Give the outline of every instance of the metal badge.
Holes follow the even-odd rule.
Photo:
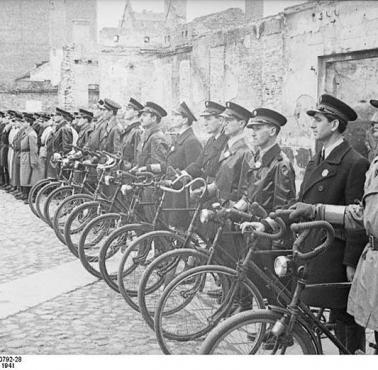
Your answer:
[[[260,167],[261,169],[262,163],[261,161],[260,161],[256,161],[255,164],[255,168],[259,169]]]
[[[170,149],[172,153],[175,149],[175,146],[171,146],[171,149]]]
[[[228,151],[227,150],[224,154],[224,158],[228,158],[230,156],[230,152]]]
[[[324,169],[322,173],[322,177],[326,177],[329,173],[329,170],[328,169]]]

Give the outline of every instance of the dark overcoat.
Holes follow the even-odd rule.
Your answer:
[[[140,123],[141,122],[137,121],[132,123],[125,128],[121,132],[121,145],[122,163],[121,168],[127,169],[131,166],[132,167],[136,164],[137,152],[137,148],[139,143],[141,139],[141,132]]]
[[[215,181],[216,186],[219,192],[219,197],[224,201],[233,200],[231,201],[236,201],[240,198],[239,187],[239,183],[242,172],[242,165],[244,157],[250,150],[243,136],[230,147],[227,144],[223,149],[219,157],[219,168],[216,174]]]
[[[193,178],[197,177],[201,177],[207,180],[209,183],[214,181],[218,170],[220,165],[219,158],[224,147],[228,141],[228,137],[223,133],[217,138],[213,136],[209,138],[204,147],[203,150],[195,162],[191,163],[186,169],[186,170]]]
[[[337,205],[346,205],[354,203],[362,199],[364,188],[365,174],[369,167],[369,162],[349,145],[345,140],[334,149],[325,160],[321,161],[319,153],[308,163],[301,186],[299,196],[299,201],[311,204],[319,203]],[[347,282],[346,265],[356,267],[360,256],[367,241],[365,233],[356,231],[345,231],[336,228],[336,237],[334,243],[326,252],[310,262],[308,268],[308,281],[314,283]],[[347,304],[347,297],[349,290],[344,288],[324,287],[326,288],[310,288],[304,291],[303,300],[310,305],[333,308],[344,308]],[[324,235],[322,231],[313,231],[304,246],[306,251],[312,249],[322,242]]]
[[[161,168],[165,168],[166,160],[169,149],[169,144],[164,134],[161,130],[159,126],[157,126],[147,130],[142,134],[141,139],[138,145],[137,150],[137,166],[142,167],[154,164],[159,164]],[[150,202],[155,198],[151,189],[145,189],[143,193],[143,201]],[[152,221],[155,214],[155,208],[149,206],[144,208],[146,216],[148,220]]]
[[[244,199],[249,203],[257,202],[261,206],[269,213],[278,208],[282,208],[291,204],[296,199],[295,173],[294,169],[289,159],[282,151],[279,145],[275,144],[263,154],[261,158],[250,152],[244,157],[241,180],[239,186]]]
[[[166,163],[166,167],[170,166],[177,170],[182,170],[195,161],[202,152],[202,146],[198,139],[195,135],[192,128],[190,127],[174,139],[167,156]],[[168,193],[166,196],[166,201],[164,207],[169,208],[189,208],[188,196],[188,192],[184,191],[183,193],[177,194]],[[171,211],[169,214],[168,221],[170,225],[179,226],[185,229],[189,224],[192,214],[184,211]]]

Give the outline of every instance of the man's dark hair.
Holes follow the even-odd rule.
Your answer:
[[[342,119],[337,116],[329,114],[325,114],[325,116],[328,120],[330,122],[334,120],[338,120],[339,124],[337,129],[339,133],[341,133],[345,132],[347,126],[347,122],[346,121]]]

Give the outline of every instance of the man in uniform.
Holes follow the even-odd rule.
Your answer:
[[[144,131],[137,149],[137,166],[141,172],[145,170],[161,174],[165,166],[167,156],[169,149],[169,144],[165,136],[160,127],[160,122],[163,117],[167,116],[167,112],[159,105],[153,102],[147,102],[143,109],[141,111],[141,125]]]
[[[316,137],[324,146],[307,165],[299,196],[299,201],[311,204],[323,203],[339,205],[349,205],[362,198],[365,178],[365,174],[369,166],[368,160],[355,151],[343,137],[348,121],[356,121],[357,115],[353,109],[340,100],[332,96],[325,94],[320,97],[317,109],[306,112],[313,120],[311,127]],[[309,283],[340,282],[352,281],[359,258],[366,243],[366,237],[363,232],[345,233],[340,230],[336,230],[336,238],[330,249],[309,264]],[[336,325],[335,334],[352,353],[359,349],[364,350],[365,342],[365,336],[364,329],[355,323],[353,317],[346,312],[348,289],[319,288],[317,289],[304,291],[303,300],[310,305],[331,308]],[[323,234],[319,231],[313,231],[305,248],[313,249],[314,246],[321,244]]]
[[[141,135],[140,121],[139,116],[140,112],[144,106],[135,99],[131,97],[127,105],[126,104],[123,120],[121,124],[120,139],[121,147],[120,149],[122,157],[121,169],[126,170],[130,169],[136,165],[136,159],[137,147],[139,143]]]
[[[203,117],[203,124],[207,132],[210,136],[197,160],[186,167],[185,172],[192,176],[193,178],[200,177],[206,179],[208,183],[213,182],[220,165],[219,158],[224,147],[228,139],[227,135],[224,133],[223,118],[220,114],[224,112],[225,107],[213,101],[205,101],[205,109],[200,116]]]
[[[119,152],[120,148],[120,129],[118,125],[117,115],[118,111],[121,107],[119,104],[110,99],[106,98],[104,101],[104,105],[105,111],[102,117],[102,122],[98,126],[93,134],[94,140],[91,144],[96,147],[100,150],[104,150],[108,152],[113,153]]]
[[[88,146],[89,148],[90,138],[95,128],[94,125],[93,120],[94,114],[88,110],[81,108],[79,110],[80,115],[80,119],[78,119],[79,134],[78,135],[77,146],[81,148]],[[94,150],[97,148],[91,148],[90,149]]]
[[[286,118],[279,113],[273,110],[265,108],[259,108],[252,111],[252,116],[247,126],[252,132],[252,138],[257,149],[256,153],[249,153],[245,157],[243,162],[242,175],[239,186],[242,197],[233,207],[243,211],[252,211],[251,207],[252,203],[257,202],[268,213],[291,203],[296,198],[295,177],[295,173],[292,165],[277,143],[277,139],[281,129],[287,122]]]
[[[20,124],[20,128],[13,140],[14,157],[13,162],[13,167],[12,169],[14,185],[17,189],[13,193],[16,199],[20,199],[24,197],[24,194],[21,189],[20,175],[21,165],[21,141],[24,136],[27,129],[29,125],[29,123],[25,121],[23,115],[20,113],[16,113],[16,118]]]
[[[176,134],[176,136],[173,141],[166,159],[166,168],[171,167],[175,170],[183,170],[190,164],[196,160],[202,151],[202,146],[198,139],[195,135],[192,128],[193,121],[198,121],[184,101],[177,108],[172,111],[172,121],[169,128]],[[189,208],[188,193],[189,192],[185,191],[180,194],[167,194],[165,206],[167,208]],[[180,227],[186,229],[189,224],[191,218],[187,211],[171,211],[169,214],[169,224],[176,227]]]
[[[72,149],[71,145],[74,143],[74,137],[72,128],[70,123],[74,120],[74,116],[71,113],[60,108],[56,108],[57,113],[60,118],[56,121],[58,125],[57,130],[54,136],[54,152],[64,155],[71,151]]]
[[[265,108],[257,108],[252,113],[247,126],[252,132],[253,144],[258,149],[256,153],[248,152],[243,161],[238,193],[242,195],[233,207],[242,211],[247,211],[252,214],[255,213],[252,205],[255,201],[268,213],[278,208],[286,206],[293,202],[296,198],[295,173],[292,164],[280,147],[277,140],[282,127],[286,124],[287,120],[282,114],[273,110]],[[270,302],[274,303],[274,297],[271,292],[266,286],[265,282],[255,273],[249,272],[249,276],[257,285],[265,298],[269,298]],[[261,267],[266,267],[273,271],[273,260],[271,256],[267,255],[260,255],[255,257],[255,262]],[[259,243],[259,249],[271,250],[273,246],[272,242],[268,240],[261,240]],[[285,240],[289,239],[289,234]]]
[[[232,102],[226,102],[226,109],[221,115],[224,119],[224,132],[228,139],[219,156],[219,167],[214,180],[208,187],[208,191],[210,196],[216,193],[223,202],[237,200],[240,196],[238,192],[240,177],[242,173],[242,166],[243,158],[250,149],[245,139],[244,131],[252,112],[237,104]]]
[[[35,120],[32,114],[24,113],[24,119],[26,123],[26,129],[21,139],[20,146],[21,150],[20,159],[20,185],[22,190],[23,196],[20,198],[27,204],[28,195],[30,190],[30,187],[34,185],[38,179],[37,175],[38,173],[38,150],[37,135],[35,131],[32,126]]]
[[[375,112],[371,120],[371,126],[369,130],[367,130],[366,137],[366,145],[368,149],[368,157],[369,161],[372,161],[378,154],[378,112]],[[372,100],[370,102],[373,107],[378,108],[378,100]]]

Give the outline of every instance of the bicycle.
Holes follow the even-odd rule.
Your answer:
[[[102,152],[95,152],[95,158],[100,158],[105,156],[106,160],[105,164],[97,164],[90,161],[86,161],[82,163],[89,175],[84,177],[83,192],[69,196],[60,204],[55,212],[53,222],[53,228],[57,237],[63,244],[67,244],[64,235],[64,227],[67,220],[73,210],[84,203],[92,201],[100,196],[105,197],[101,191],[102,182],[107,170],[114,168],[117,164],[112,157],[107,156]],[[93,176],[91,173],[93,169],[97,170],[98,179],[97,183],[93,181]],[[73,252],[76,257],[75,253]]]
[[[152,183],[148,179],[154,177],[153,173],[146,172],[140,173],[136,176],[126,171],[117,171],[116,175],[108,180],[117,186],[115,190],[113,198],[118,199],[119,194],[127,195],[127,202],[121,200],[110,207],[109,212],[98,216],[93,219],[86,225],[81,234],[78,245],[78,253],[81,263],[87,271],[98,278],[103,278],[99,269],[99,252],[107,238],[114,230],[126,225],[131,224],[134,225],[128,228],[131,232],[135,228],[135,224],[145,220],[143,214],[138,207],[141,190]],[[108,258],[112,257],[117,252],[114,248]],[[129,179],[128,183],[123,184],[125,179]],[[140,227],[138,231],[146,229],[144,227]],[[131,178],[134,182],[130,183]],[[129,193],[131,188],[132,194]]]
[[[168,190],[162,185],[167,183],[167,181],[156,178],[154,183],[146,184],[138,184],[130,189],[133,193],[134,205],[134,209],[139,209],[142,207],[154,206],[156,209],[152,222],[148,222],[145,218],[141,219],[142,222],[143,232],[139,232],[139,236],[153,230],[160,229],[168,230],[168,226],[161,216],[162,212],[167,210],[163,208],[164,200],[164,188],[166,192]],[[105,281],[114,291],[119,292],[119,288],[116,282],[117,280],[117,274],[112,272],[113,268],[118,266],[119,262],[124,252],[128,250],[128,243],[130,239],[128,236],[131,228],[126,225],[116,230],[108,237],[100,251],[99,258],[99,265],[102,276]],[[143,201],[142,196],[144,189],[152,189],[156,195],[156,199],[152,201]],[[128,273],[130,273],[136,269],[136,265],[132,262]],[[140,253],[139,257],[148,251],[148,245],[143,245],[144,248],[143,253]],[[163,190],[162,194],[157,193],[158,189]]]
[[[262,277],[269,287],[275,291],[277,282],[280,284],[278,295],[283,291],[290,295],[287,289],[265,266],[261,268],[252,260],[255,255],[266,255],[273,256],[279,254],[287,254],[291,252],[285,249],[281,250],[259,250],[258,246],[259,242],[258,236],[273,240],[281,239],[285,231],[285,224],[280,218],[275,217],[280,229],[275,234],[269,235],[257,232],[246,240],[247,250],[243,258],[236,264],[236,268],[232,268],[221,265],[206,265],[193,268],[180,274],[167,285],[160,298],[154,316],[154,329],[160,347],[164,353],[169,354],[176,345],[171,342],[195,342],[199,343],[219,322],[241,310],[263,308],[266,304],[266,299],[254,282],[248,275],[251,270],[256,272]],[[182,310],[171,314],[171,306],[176,307],[178,302],[182,302]],[[221,293],[216,295],[212,292],[217,289],[221,289]],[[239,214],[246,215],[242,211],[228,210]]]
[[[290,225],[291,229],[299,235],[293,245],[292,257],[288,259],[280,257],[280,261],[276,265],[276,273],[283,274],[288,267],[296,278],[295,289],[291,299],[286,303],[285,307],[270,306],[267,310],[262,310],[253,312],[247,311],[226,320],[211,332],[202,345],[200,354],[233,353],[262,354],[266,352],[273,354],[284,354],[301,352],[305,354],[323,354],[321,337],[327,337],[339,350],[343,354],[351,354],[339,340],[331,332],[328,328],[305,304],[300,301],[303,290],[307,288],[318,287],[325,284],[307,284],[307,263],[325,251],[332,243],[334,236],[334,231],[331,225],[324,221],[316,221]],[[326,230],[327,235],[325,241],[313,250],[305,253],[298,250],[308,236],[310,229],[319,228]],[[332,283],[327,286],[337,286],[345,283]]]
[[[203,265],[220,264],[222,263],[216,254],[218,248],[226,256],[226,260],[235,260],[219,242],[222,235],[233,235],[235,232],[225,230],[225,225],[228,219],[250,220],[252,215],[240,212],[234,209],[222,209],[217,202],[213,204],[214,211],[210,211],[206,209],[202,209],[202,196],[200,200],[194,213],[190,225],[185,233],[174,233],[167,231],[152,231],[139,238],[134,242],[135,244],[143,242],[143,239],[152,241],[157,239],[166,238],[177,239],[176,244],[176,249],[164,253],[147,265],[147,267],[140,280],[137,294],[139,309],[144,319],[151,329],[154,329],[154,325],[153,318],[158,299],[160,298],[163,290],[170,281],[182,272],[194,267]],[[199,239],[195,231],[195,227],[198,217],[202,223],[207,223],[210,215],[213,221],[218,224],[215,234],[211,241],[203,237]],[[125,290],[123,281],[119,280],[120,287]],[[254,206],[257,214],[260,209],[256,203]],[[176,310],[181,309],[177,306]]]

